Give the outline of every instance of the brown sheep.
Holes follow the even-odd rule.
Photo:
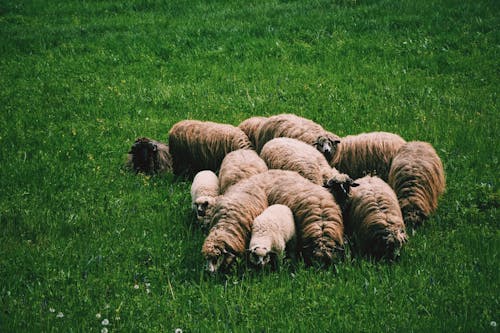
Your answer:
[[[265,122],[269,118],[260,116],[256,116],[247,119],[240,123],[238,126],[248,137],[252,143],[255,148],[256,139],[255,136],[259,129],[261,125],[265,123]]]
[[[405,223],[409,226],[416,227],[422,224],[437,208],[440,195],[445,191],[446,183],[444,169],[441,160],[430,143],[418,141],[412,141],[407,143],[401,148],[393,159],[389,175],[388,183],[395,191],[399,201]]]
[[[240,149],[228,153],[222,162],[219,173],[220,191],[221,194],[225,193],[228,188],[236,183],[253,175],[267,171],[268,169],[266,164],[254,150],[244,149]]]

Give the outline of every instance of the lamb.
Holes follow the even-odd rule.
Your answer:
[[[201,252],[206,261],[206,270],[210,273],[223,272],[227,272],[235,262],[236,258],[240,257],[244,254],[247,247],[250,236],[253,220],[268,207],[268,202],[265,187],[258,181],[252,181],[253,176],[232,186],[217,202],[214,208],[212,219],[212,226],[203,244]]]
[[[268,117],[256,116],[247,119],[240,123],[238,126],[248,137],[252,143],[255,148],[256,141],[256,137],[255,136],[258,130],[262,124],[267,121]]]
[[[356,183],[360,185],[353,189],[347,201],[344,217],[345,221],[346,234],[353,237],[355,244],[363,254],[372,256],[377,259],[383,258],[394,259],[398,256],[402,245],[406,242],[407,238],[405,226],[396,195],[389,185],[378,177],[366,176],[360,179],[356,179]]]
[[[196,215],[197,220],[201,226],[205,228],[209,225],[212,214],[211,213],[219,196],[220,191],[219,186],[219,180],[216,174],[209,170],[204,170],[197,173],[194,178],[191,187],[192,208]]]
[[[136,173],[141,172],[147,174],[158,174],[164,172],[172,171],[172,159],[170,154],[168,145],[158,141],[144,137],[140,138],[137,138],[128,153],[126,165],[128,168],[134,170]]]
[[[269,141],[274,138],[281,137],[287,137],[297,139],[315,147],[329,160],[335,152],[337,146],[340,142],[340,138],[336,135],[327,131],[320,125],[308,119],[291,114],[280,114],[268,118],[257,130],[255,136],[255,150],[260,153],[263,146]]]
[[[217,172],[225,155],[233,150],[242,149],[251,149],[252,145],[245,133],[240,129],[231,125],[211,122],[205,122],[194,120],[185,120],[177,123],[173,126],[169,132],[169,145],[173,163],[173,173],[176,175],[186,175],[190,178],[199,171],[207,169]]]
[[[437,209],[439,196],[444,193],[446,185],[445,174],[441,160],[430,143],[419,141],[412,141],[407,143],[401,148],[393,159],[389,175],[388,183],[393,188],[397,195],[405,223],[409,226],[414,227],[418,227]]]
[[[371,132],[348,136],[341,139],[341,143],[337,148],[335,153],[329,162],[331,166],[337,168],[340,172],[349,174],[354,179],[362,177],[369,174],[378,176],[386,182],[388,178],[388,175],[392,160],[398,151],[406,142],[403,138],[396,134],[385,132]]]
[[[264,162],[254,150],[244,149],[240,149],[228,153],[222,162],[219,173],[220,191],[223,194],[232,185],[255,174],[264,172],[268,170],[266,163]]]
[[[249,261],[259,269],[270,263],[273,268],[277,268],[278,262],[278,258],[283,255],[285,248],[292,253],[296,250],[294,249],[295,233],[295,225],[292,211],[285,205],[276,204],[270,206],[261,214],[255,218],[252,227],[252,234],[248,250],[249,252]]]
[[[331,167],[323,155],[312,146],[293,138],[280,137],[268,141],[263,147],[260,155],[270,169],[278,169],[295,171],[305,178],[318,185],[328,185],[328,187],[333,188],[338,184],[337,190],[333,191],[338,203],[341,203],[349,192],[350,186],[356,185],[348,175],[339,173],[336,169]]]

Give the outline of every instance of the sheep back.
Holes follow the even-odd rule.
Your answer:
[[[256,141],[256,135],[261,125],[266,121],[267,121],[267,117],[257,116],[255,116],[247,119],[241,122],[238,126],[248,137],[254,147],[255,147]]]
[[[446,183],[443,165],[440,159],[432,145],[426,142],[416,141],[412,141],[407,143],[401,148],[393,159],[389,175],[388,183],[396,192],[403,215],[404,221],[411,226],[419,226],[437,209],[439,196],[445,191]]]
[[[398,254],[400,249],[407,238],[405,227],[396,195],[390,186],[378,177],[366,176],[360,179],[356,179],[357,187],[352,188],[350,196],[347,202],[345,216],[345,222],[346,234],[354,238],[354,242],[362,253],[378,258],[385,257],[389,259],[395,258]]]
[[[231,125],[193,120],[185,120],[177,123],[173,126],[169,132],[169,144],[173,162],[173,172],[177,175],[186,175],[191,178],[198,171],[206,169],[217,172],[223,159],[227,153],[239,149],[251,149],[252,145],[244,132],[238,128]]]
[[[389,171],[393,158],[406,141],[396,134],[384,132],[371,132],[348,136],[342,138],[332,159],[329,164],[338,169],[340,172],[349,174],[354,179],[362,177],[366,175],[377,175],[385,181],[387,181]]]
[[[244,149],[240,149],[231,152],[226,155],[222,162],[219,173],[220,191],[221,193],[225,193],[228,188],[233,185],[244,179],[246,179],[253,175],[267,171],[268,169],[266,164],[254,150]]]

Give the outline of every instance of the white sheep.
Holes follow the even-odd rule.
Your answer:
[[[398,151],[407,142],[397,134],[385,132],[370,132],[347,136],[342,138],[340,143],[337,148],[330,161],[330,165],[343,173],[346,173],[354,179],[362,177],[366,175],[377,175],[385,181],[388,179],[388,175],[392,160]]]
[[[255,218],[252,227],[252,233],[249,248],[249,262],[259,268],[261,268],[270,263],[273,268],[277,268],[278,260],[283,254],[285,250],[293,255],[295,251],[295,225],[292,211],[287,206],[279,204],[274,204],[265,209],[260,215]]]
[[[326,130],[320,125],[308,119],[292,114],[280,114],[268,118],[257,128],[255,136],[255,148],[259,153],[264,145],[273,138],[282,137],[287,137],[297,139],[315,147],[329,160],[335,152],[337,146],[340,142],[340,138],[336,135]]]
[[[169,132],[169,146],[173,164],[173,173],[176,175],[186,175],[190,178],[199,171],[207,169],[217,172],[224,157],[230,152],[239,149],[252,149],[252,145],[247,136],[242,130],[232,125],[192,120],[185,120],[177,123],[173,126]]]
[[[392,259],[398,256],[401,248],[407,239],[406,229],[396,195],[390,186],[378,177],[367,176],[355,180],[358,186],[352,189],[351,193],[347,201],[344,213],[344,221],[346,234],[353,238],[355,244],[362,254],[369,255],[377,259],[383,258]]]
[[[202,227],[208,227],[212,213],[211,213],[220,193],[219,184],[219,180],[216,174],[210,170],[204,170],[197,173],[194,178],[191,187],[192,208],[198,221]]]
[[[437,209],[439,197],[444,193],[446,185],[445,173],[441,160],[432,145],[426,142],[416,141],[410,141],[400,148],[393,160],[389,174],[388,184],[393,188],[397,195],[402,212],[404,220],[407,226],[416,227],[420,225]]]

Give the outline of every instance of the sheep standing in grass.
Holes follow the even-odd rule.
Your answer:
[[[169,145],[173,163],[173,171],[175,175],[186,175],[191,178],[198,171],[206,169],[217,172],[224,157],[230,152],[239,149],[251,149],[252,145],[245,133],[238,128],[231,125],[193,120],[185,120],[177,123],[172,127],[169,133]]]
[[[261,214],[255,218],[252,227],[252,234],[249,246],[249,261],[259,269],[270,263],[274,270],[278,265],[278,260],[283,254],[286,248],[289,253],[295,253],[295,248],[294,244],[295,238],[295,225],[292,211],[287,206],[276,204],[270,206]]]
[[[137,172],[142,172],[146,174],[156,174],[173,170],[172,169],[172,159],[167,145],[161,142],[144,137],[135,140],[128,154],[127,163],[126,162],[127,167]]]
[[[296,223],[298,238],[298,247],[306,264],[318,263],[325,265],[330,265],[340,260],[344,254],[344,240],[343,235],[344,229],[341,209],[327,189],[313,183],[299,175],[297,172],[280,170],[270,170],[268,173],[251,177],[257,182],[262,181],[263,177],[269,178],[262,182],[267,183],[269,204],[282,204],[287,206],[292,210]]]
[[[331,166],[337,168],[340,172],[349,174],[354,179],[362,177],[366,175],[377,175],[385,181],[388,179],[388,175],[392,160],[400,148],[407,142],[398,135],[385,132],[371,132],[348,136],[341,139],[341,143],[339,144],[335,153],[330,161]]]
[[[422,224],[437,208],[439,196],[445,191],[446,183],[444,170],[441,160],[430,143],[418,141],[413,141],[407,143],[401,148],[393,159],[389,175],[388,183],[395,191],[399,201],[405,223],[409,226],[416,227]]]
[[[355,186],[355,184],[347,174],[342,174],[330,166],[324,156],[312,146],[298,140],[292,138],[280,137],[268,141],[263,147],[260,155],[270,169],[278,169],[295,171],[305,178],[318,185],[329,185],[327,186],[336,190],[331,192],[334,194],[337,201],[340,205],[345,199],[349,192],[351,186]]]
[[[231,186],[244,179],[248,178],[253,175],[267,171],[268,169],[266,164],[254,150],[244,149],[240,149],[228,153],[222,162],[219,173],[220,191],[223,194]]]
[[[248,245],[253,221],[260,214],[268,207],[268,203],[264,185],[251,181],[252,177],[236,184],[228,189],[224,195],[220,197],[215,206],[212,219],[212,226],[202,246],[202,254],[206,261],[206,270],[211,273],[228,271],[238,257],[242,257]]]
[[[257,116],[246,119],[237,126],[248,136],[248,137],[252,143],[255,148],[256,141],[256,137],[255,136],[258,131],[259,127],[267,121],[267,117]]]
[[[291,114],[282,114],[270,117],[257,129],[255,136],[255,148],[259,153],[264,145],[273,138],[282,137],[287,137],[297,139],[315,147],[329,160],[335,152],[336,148],[340,141],[338,136],[325,130],[322,126],[308,119]]]
[[[358,187],[352,189],[351,193],[345,207],[345,224],[346,234],[352,236],[355,244],[363,254],[370,255],[377,259],[384,258],[393,259],[397,257],[402,246],[406,242],[407,238],[405,226],[396,195],[389,185],[378,177],[366,176],[356,180]]]
[[[212,215],[212,211],[219,196],[220,191],[219,186],[219,180],[216,174],[209,170],[203,170],[196,174],[193,180],[191,188],[192,208],[196,215],[198,221],[202,227],[208,227]]]

